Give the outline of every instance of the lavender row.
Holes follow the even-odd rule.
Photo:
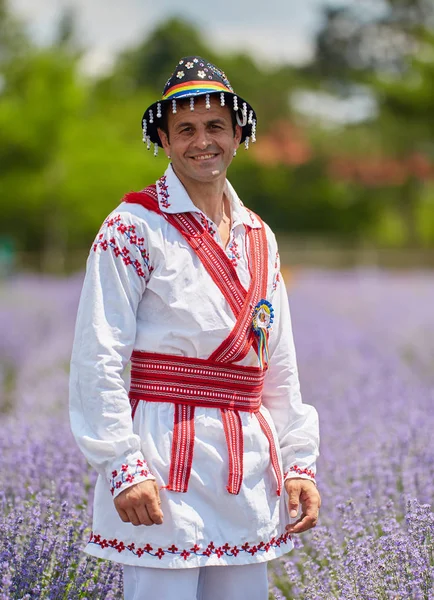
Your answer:
[[[427,273],[396,275],[374,271],[339,273],[303,272],[291,282],[290,298],[304,401],[314,404],[320,413],[322,446],[318,484],[324,499],[318,528],[296,539],[296,550],[270,568],[270,579],[275,598],[308,599],[433,599],[433,523],[434,451],[431,436],[433,425],[434,337],[428,334],[434,330],[434,275]],[[95,476],[85,463],[70,434],[67,415],[68,365],[81,276],[63,280],[26,276],[13,279],[0,286],[0,458],[2,466],[0,477],[0,598],[57,598],[122,598],[121,572],[117,566],[86,557],[80,550],[90,531],[91,491]]]

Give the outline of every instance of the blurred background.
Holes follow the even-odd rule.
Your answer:
[[[245,204],[260,214],[277,232],[290,300],[304,401],[318,408],[321,426],[321,452],[318,481],[324,503],[319,527],[298,539],[293,556],[269,569],[274,599],[433,598],[434,480],[433,416],[434,337],[434,0],[269,0],[259,3],[243,0],[210,2],[165,0],[0,0],[0,465],[0,579],[3,598],[116,600],[122,597],[121,571],[115,564],[86,559],[81,549],[89,535],[95,473],[86,463],[71,435],[67,413],[69,363],[77,307],[87,255],[100,225],[126,192],[144,188],[162,175],[168,159],[148,151],[142,142],[141,119],[146,107],[160,97],[165,81],[183,55],[199,54],[223,68],[237,92],[255,107],[258,117],[258,142],[239,150],[228,175]]]
[[[141,140],[141,119],[144,109],[161,95],[165,81],[182,55],[199,54],[223,68],[238,93],[250,101],[258,113],[258,143],[238,153],[228,173],[241,198],[277,231],[285,266],[343,267],[366,266],[421,268],[434,267],[434,6],[432,0],[271,0],[258,6],[244,0],[217,3],[134,0],[0,0],[0,267],[3,274],[25,270],[64,274],[83,269],[89,248],[100,225],[125,192],[140,189],[155,181],[164,170],[168,159],[148,153]]]

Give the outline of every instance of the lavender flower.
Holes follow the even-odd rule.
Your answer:
[[[270,565],[270,597],[297,600],[434,600],[434,517],[431,504],[434,496],[434,447],[432,443],[434,384],[434,275],[430,273],[395,274],[372,271],[330,273],[307,271],[297,277],[289,291],[304,401],[316,405],[320,415],[322,445],[318,481],[323,500],[319,527],[296,538],[294,551]],[[0,296],[0,512],[0,599],[46,598],[51,600],[122,599],[122,568],[87,556],[81,551],[89,535],[95,474],[87,465],[70,433],[67,411],[68,367],[76,311],[82,276],[61,280],[20,275],[3,285]]]

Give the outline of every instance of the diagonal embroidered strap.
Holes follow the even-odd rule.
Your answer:
[[[228,336],[212,354],[209,359],[219,362],[234,362],[241,361],[247,354],[253,343],[257,353],[258,351],[257,339],[252,329],[252,317],[253,309],[261,298],[266,298],[267,282],[267,268],[261,265],[268,265],[268,250],[265,229],[264,226],[259,229],[252,229],[248,234],[248,238],[250,246],[251,259],[250,263],[251,267],[251,283],[246,298],[240,311],[234,327]]]
[[[198,256],[212,278],[224,296],[237,320],[232,331],[213,353],[210,358],[222,362],[234,362],[242,360],[253,345],[258,354],[258,346],[257,339],[251,328],[251,322],[254,307],[260,299],[266,296],[267,282],[268,249],[265,228],[251,229],[247,232],[250,251],[250,261],[251,281],[248,292],[244,289],[233,265],[222,248],[196,219],[192,214],[188,213],[171,214],[162,212],[158,204],[158,197],[155,186],[150,186],[142,192],[126,194],[124,201],[138,203],[146,208],[162,214],[183,236]]]
[[[172,224],[184,237],[201,261],[229,304],[234,315],[237,316],[244,303],[246,296],[246,291],[239,279],[235,268],[220,245],[214,239],[208,231],[190,213],[170,214],[164,213],[166,220]]]
[[[190,213],[169,214],[161,211],[158,204],[155,186],[151,186],[142,192],[128,193],[123,200],[128,203],[138,203],[148,209],[160,214],[180,232],[200,259],[229,304],[233,313],[237,316],[245,300],[246,292],[240,281],[233,265],[222,248],[196,219]]]

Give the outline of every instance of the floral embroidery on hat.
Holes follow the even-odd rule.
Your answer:
[[[204,79],[206,75],[204,71],[203,70],[199,70],[201,71],[198,71],[198,76],[203,79],[203,77]]]
[[[197,58],[194,58],[193,61],[194,63],[198,63],[199,62]]]
[[[185,73],[183,73],[185,72],[181,70],[177,72],[177,78],[181,79],[182,78],[183,78]]]
[[[189,61],[185,64],[185,66],[188,70],[189,69],[193,68],[194,65],[193,62]]]
[[[207,66],[217,77],[222,79],[226,87],[233,93],[233,89],[225,73],[221,70],[211,63],[207,62]]]
[[[184,61],[182,58],[179,62],[180,66],[181,65],[185,62]]]

